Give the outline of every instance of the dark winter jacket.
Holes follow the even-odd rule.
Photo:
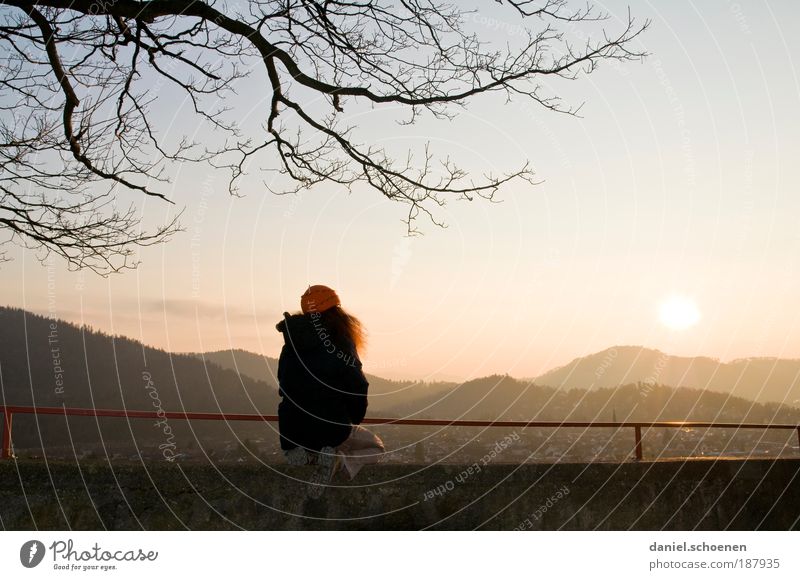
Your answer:
[[[361,423],[366,413],[368,384],[354,345],[348,340],[330,336],[319,313],[292,315],[284,312],[284,319],[275,327],[283,334],[285,343],[281,351],[278,368],[279,394],[282,398],[278,410],[281,449],[288,450],[298,446],[317,451],[326,446],[336,447],[349,437],[353,425]]]

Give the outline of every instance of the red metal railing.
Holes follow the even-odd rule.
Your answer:
[[[472,427],[530,427],[555,428],[634,428],[635,455],[637,462],[643,460],[642,428],[701,428],[781,430],[796,430],[800,445],[800,425],[778,424],[730,423],[685,421],[628,422],[564,421],[501,421],[365,418],[362,423],[376,425],[455,426]],[[0,452],[0,460],[11,457],[13,414],[61,415],[145,419],[156,419],[250,421],[277,422],[278,415],[190,412],[165,412],[84,408],[50,407],[0,406],[3,417],[2,448]]]

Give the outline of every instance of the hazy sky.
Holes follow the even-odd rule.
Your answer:
[[[45,268],[28,252],[12,249],[13,262],[1,265],[0,303],[47,313],[50,297],[56,315],[173,351],[212,350],[234,347],[277,356],[282,342],[274,327],[283,310],[299,310],[299,296],[310,283],[336,287],[344,306],[362,319],[370,333],[365,370],[388,377],[466,378],[499,372],[532,377],[575,357],[618,344],[640,344],[676,354],[736,358],[748,356],[800,357],[800,163],[800,40],[795,33],[800,7],[795,1],[717,2],[636,2],[631,9],[635,17],[654,21],[638,45],[652,54],[644,62],[602,66],[593,74],[552,88],[574,104],[586,101],[579,118],[554,114],[521,99],[506,105],[501,95],[479,97],[451,123],[425,120],[407,129],[393,123],[397,110],[347,107],[344,114],[360,125],[363,140],[381,141],[399,152],[431,140],[434,152],[449,155],[476,172],[513,170],[529,158],[542,185],[510,184],[499,193],[500,204],[452,202],[438,214],[450,225],[444,230],[420,220],[424,236],[405,238],[404,208],[362,188],[349,194],[327,184],[291,197],[266,194],[261,180],[272,178],[255,163],[238,199],[226,195],[226,175],[194,166],[176,176],[168,195],[185,211],[182,222],[187,231],[163,246],[142,250],[140,269],[104,279],[90,273],[69,273],[61,262]],[[488,7],[469,21],[475,29],[502,43],[519,37],[512,11]],[[264,119],[266,85],[260,69],[240,89],[242,126],[255,126]],[[674,295],[697,305],[700,321],[685,330],[670,329],[659,319],[659,309]],[[158,113],[165,135],[204,134],[175,110],[176,102],[164,88]],[[136,200],[151,223],[166,219],[175,208],[126,193],[125,200]],[[625,2],[598,3],[613,15],[608,27],[614,31],[628,11]]]

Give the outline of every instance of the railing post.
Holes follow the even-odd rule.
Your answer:
[[[643,458],[642,443],[641,426],[635,425],[634,430],[635,428],[635,451],[636,461],[642,461]]]
[[[7,459],[11,457],[11,439],[12,417],[12,413],[4,405],[2,408],[3,419],[2,444],[2,449],[0,449],[0,459]]]

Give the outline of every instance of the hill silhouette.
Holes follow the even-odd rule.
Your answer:
[[[2,380],[2,399],[6,404],[156,410],[157,406],[170,411],[275,413],[278,401],[277,390],[273,384],[255,380],[188,355],[176,354],[146,346],[137,341],[33,314],[20,309],[1,307],[0,312],[0,376]],[[103,442],[122,441],[149,446],[166,438],[163,429],[155,428],[151,420],[102,419],[70,417],[68,423],[61,417],[17,416],[14,425],[14,437],[17,447],[38,444],[40,436],[48,445],[70,445],[70,440]],[[195,422],[190,426],[184,421],[172,421],[169,426],[179,440],[230,437],[231,427],[221,422]],[[270,426],[243,425],[251,434],[274,429]]]
[[[717,391],[751,399],[758,402],[777,402],[800,407],[800,359],[756,358],[740,359],[725,363],[709,357],[683,357],[668,355],[658,350],[635,346],[616,346],[597,353],[576,359],[564,366],[550,371],[536,378],[535,383],[557,387],[591,389],[606,388],[638,382]]]
[[[445,382],[399,381],[386,379],[366,372],[369,383],[369,413],[374,415],[389,412],[422,398],[446,392],[454,388],[458,383]],[[238,349],[189,354],[211,362],[223,368],[235,371],[256,380],[277,384],[277,375],[278,359]]]
[[[756,403],[747,399],[709,390],[637,383],[611,387],[596,387],[592,389],[569,389],[546,386],[518,380],[506,375],[481,378],[466,382],[446,394],[432,396],[395,409],[399,415],[412,415],[422,418],[453,418],[483,420],[602,421],[674,421],[678,420],[730,422],[793,423],[800,421],[800,409],[776,403]]]
[[[800,361],[772,359],[750,359],[723,364],[713,359],[673,357],[642,347],[618,347],[576,360],[533,381],[521,381],[506,375],[484,377],[458,384],[391,381],[370,374],[370,416],[531,420],[701,420],[792,423],[800,420],[800,409],[775,403],[797,393],[797,375],[791,374]],[[0,393],[5,404],[158,410],[173,410],[275,414],[277,409],[276,359],[240,350],[176,355],[138,342],[13,308],[0,307]],[[152,420],[138,420],[18,416],[14,422],[14,446],[70,449],[74,443],[114,444],[157,455],[167,436]],[[172,421],[168,438],[185,446],[213,447],[221,442],[252,439],[272,444],[277,442],[276,424]],[[738,393],[751,392],[768,402],[754,403]]]
[[[613,376],[606,381],[609,386],[591,385],[587,388],[544,385],[541,377],[534,382],[516,379],[506,375],[484,377],[461,383],[417,383],[410,381],[392,381],[368,374],[370,385],[370,414],[404,417],[528,420],[612,420],[614,415],[620,420],[679,420],[753,422],[792,422],[800,419],[800,411],[776,404],[756,404],[751,400],[724,392],[688,387],[675,388],[671,385],[636,382],[630,379],[627,384],[617,384]],[[241,350],[195,354],[222,367],[232,369],[256,379],[269,380],[277,371],[277,359]],[[645,361],[633,369],[644,377],[649,368]],[[625,359],[627,347],[616,347],[618,351],[613,360]],[[630,354],[644,350],[649,353],[659,352],[630,347]],[[592,356],[605,361],[607,354],[599,353]]]

